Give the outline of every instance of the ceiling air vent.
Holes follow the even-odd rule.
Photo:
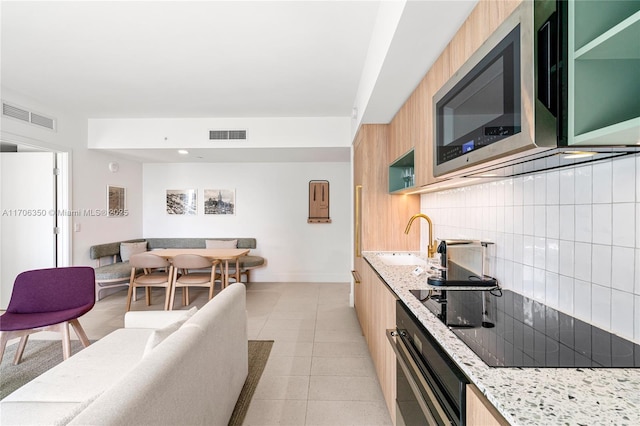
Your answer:
[[[29,111],[24,110],[20,108],[4,103],[3,104],[3,115],[24,121],[29,122],[29,115],[30,115]]]
[[[27,110],[4,102],[2,104],[2,114],[5,116],[20,120],[25,122],[52,130],[55,130],[55,119],[33,112]]]
[[[33,124],[48,128],[49,129],[53,130],[54,128],[54,123],[55,123],[54,119],[40,115],[35,113],[31,113],[31,118],[30,122]]]
[[[209,135],[209,140],[247,140],[247,130],[210,130]]]

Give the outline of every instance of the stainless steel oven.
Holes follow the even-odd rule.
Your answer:
[[[465,404],[466,386],[469,381],[436,341],[416,320],[400,300],[396,310],[396,330],[387,330],[387,336],[396,354],[397,372],[396,421],[397,426],[452,425],[465,425]]]

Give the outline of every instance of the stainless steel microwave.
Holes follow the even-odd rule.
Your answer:
[[[535,1],[525,0],[433,97],[434,125],[434,176],[440,176],[532,149],[557,146],[563,111],[558,105],[558,88],[561,84],[560,63],[563,49],[559,48],[558,29],[559,12],[555,0]],[[534,68],[543,65],[542,78],[538,78],[538,85],[547,85],[539,90],[541,101],[534,90]],[[544,45],[537,46],[537,58],[545,58],[541,61],[534,61],[534,46],[537,41],[543,41]]]

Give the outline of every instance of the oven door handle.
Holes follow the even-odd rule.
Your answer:
[[[446,424],[451,424],[445,412],[439,405],[437,398],[422,375],[418,366],[413,359],[409,351],[400,334],[405,332],[392,329],[387,329],[386,332],[387,337],[395,353],[398,364],[402,369],[416,399],[425,417],[430,425],[435,425],[442,424],[442,422],[438,422],[431,412],[420,390],[421,387],[433,403],[439,417]]]

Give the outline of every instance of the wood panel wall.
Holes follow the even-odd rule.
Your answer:
[[[411,216],[419,211],[419,205],[420,201],[418,196],[396,195],[389,194],[388,187],[389,164],[393,161],[388,158],[389,132],[389,125],[382,124],[362,125],[356,137],[354,173],[358,175],[353,178],[355,182],[362,185],[361,196],[362,220],[362,250],[396,250],[400,251],[419,250],[419,235],[404,235],[404,227]]]

